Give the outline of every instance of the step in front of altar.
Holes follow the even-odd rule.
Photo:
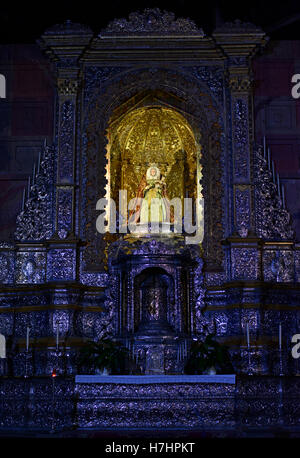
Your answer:
[[[199,376],[82,376],[76,376],[75,389],[77,401],[77,417],[76,421],[78,428],[190,428],[228,426],[233,426],[235,421],[235,375]]]

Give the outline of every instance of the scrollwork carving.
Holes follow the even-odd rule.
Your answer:
[[[256,212],[257,230],[258,235],[264,239],[279,240],[294,240],[294,231],[292,227],[291,217],[288,211],[284,208],[283,208],[281,200],[278,194],[276,185],[273,183],[271,173],[268,168],[266,159],[263,157],[261,147],[257,147],[255,153],[255,161],[254,165],[255,175],[254,179],[255,183]]]
[[[25,203],[24,210],[17,216],[17,226],[15,234],[16,239],[20,241],[31,240],[37,241],[50,238],[53,232],[52,213],[52,190],[54,178],[53,175],[53,169],[54,147],[44,147],[41,163],[40,172],[37,174],[35,183],[30,187],[30,194]]]
[[[231,253],[232,271],[232,276],[234,280],[256,280],[259,274],[258,269],[258,254],[256,248],[233,248]]]
[[[48,261],[47,259],[48,269],[47,277],[49,281],[61,280],[74,280],[75,278],[76,264],[74,250],[72,249],[51,249],[48,254]]]
[[[292,252],[285,250],[280,250],[272,251],[266,250],[264,257],[264,275],[265,281],[288,282],[293,281],[294,275],[294,263],[293,256]]]
[[[248,22],[242,22],[241,20],[237,19],[236,20],[232,22],[228,22],[224,23],[219,27],[215,29],[214,34],[226,33],[230,34],[239,33],[251,33],[255,32],[262,33],[262,29],[258,26],[252,23]]]
[[[73,190],[67,187],[61,187],[57,189],[57,204],[58,208],[57,211],[57,231],[60,238],[63,239],[67,237],[68,233],[70,233],[72,229],[72,210],[73,196],[72,194]]]
[[[106,147],[107,141],[105,133],[114,110],[150,88],[163,94],[170,94],[185,101],[185,107],[193,117],[198,119],[197,128],[201,130],[201,144],[206,152],[202,157],[203,171],[202,185],[206,211],[205,231],[203,244],[208,265],[212,267],[221,266],[223,261],[223,251],[220,242],[223,236],[222,209],[221,201],[222,197],[222,189],[221,178],[222,174],[221,161],[222,144],[220,140],[222,129],[222,120],[215,101],[211,97],[208,91],[201,89],[201,82],[194,77],[178,72],[160,68],[147,70],[143,69],[122,73],[118,70],[115,77],[101,85],[98,78],[92,91],[92,81],[88,81],[89,90],[85,97],[86,117],[84,121],[84,132],[86,136],[84,143],[87,160],[85,169],[86,179],[85,199],[89,204],[85,203],[85,234],[87,241],[84,257],[87,270],[101,269],[103,265],[100,254],[105,252],[105,239],[99,234],[95,235],[95,223],[97,216],[95,208],[96,202],[99,198],[104,196],[104,188],[106,184]],[[213,195],[209,191],[213,189]],[[118,94],[117,99],[114,94]],[[213,227],[213,231],[208,228]]]
[[[87,26],[83,24],[71,22],[73,21],[69,20],[68,20],[63,23],[59,24],[56,24],[48,28],[44,33],[44,35],[82,35],[91,34],[93,33],[91,29]]]
[[[222,103],[224,94],[224,72],[222,68],[218,66],[208,66],[206,67],[203,66],[199,67],[183,67],[184,71],[190,74],[192,73],[196,78],[206,83],[209,88],[219,102]]]
[[[57,82],[57,86],[59,94],[65,96],[73,96],[77,94],[78,86],[79,85],[78,81],[74,79],[58,78]]]
[[[251,189],[247,186],[237,186],[235,189],[235,223],[237,231],[241,237],[246,237],[251,227]]]
[[[9,271],[9,267],[10,267],[9,263],[9,259],[8,256],[2,253],[0,253],[0,283],[4,283],[6,281]]]
[[[100,329],[98,329],[97,336],[99,339],[105,336],[112,337],[116,334],[116,323],[118,311],[117,307],[119,302],[119,274],[112,272],[110,272],[108,283],[107,287],[105,291],[106,297],[104,304],[104,310],[101,316]]]
[[[233,126],[234,152],[234,168],[235,178],[240,181],[247,180],[249,179],[249,131],[248,108],[248,102],[246,97],[240,97],[235,99],[233,103],[233,112],[232,116]]]
[[[39,252],[17,252],[16,267],[16,283],[24,284],[29,283],[33,283],[37,284],[45,281],[45,272],[46,260],[45,253]]]
[[[147,8],[142,13],[134,12],[129,15],[129,20],[124,19],[115,19],[102,31],[100,35],[119,34],[166,34],[170,35],[175,34],[188,34],[204,36],[203,30],[198,28],[192,20],[183,18],[175,19],[175,14],[171,12],[162,11],[158,8],[151,9]]]
[[[248,92],[251,88],[252,82],[248,75],[242,76],[244,77],[234,76],[230,77],[228,85],[233,92]]]
[[[205,290],[204,286],[203,265],[203,259],[197,247],[193,247],[190,252],[193,260],[195,264],[195,266],[191,273],[192,279],[192,291],[193,317],[194,329],[192,329],[192,332],[195,336],[203,338],[207,334],[207,330],[208,320],[204,317],[203,312],[205,305]]]

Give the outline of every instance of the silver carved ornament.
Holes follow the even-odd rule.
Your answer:
[[[267,161],[263,156],[261,147],[257,147],[255,151],[255,193],[257,212],[256,211],[257,225],[257,232],[259,236],[265,239],[278,240],[294,240],[295,235],[292,226],[291,216],[288,211],[283,207],[281,199],[278,195],[276,186],[273,182],[271,173],[268,168]]]
[[[70,20],[66,20],[64,23],[60,24],[56,24],[48,28],[44,33],[44,35],[82,35],[91,34],[93,33],[90,27],[86,25],[78,23],[75,23]]]
[[[112,337],[116,334],[116,325],[115,327],[117,312],[116,307],[118,302],[119,292],[119,276],[113,272],[110,273],[109,279],[107,288],[105,290],[106,300],[105,298],[104,306],[105,310],[102,312],[100,329],[97,333],[97,338],[99,339],[105,336]]]
[[[4,283],[9,273],[9,262],[8,258],[5,254],[1,253],[0,254],[0,283]]]
[[[194,327],[194,335],[203,338],[207,333],[207,328],[209,321],[204,317],[203,312],[205,305],[205,290],[204,286],[203,265],[203,260],[200,254],[198,246],[193,246],[195,247],[190,247],[191,253],[192,258],[196,264],[195,268],[194,268],[192,273],[193,293],[193,297],[194,319],[195,320]]]
[[[30,187],[30,191],[24,206],[24,210],[18,215],[17,220],[15,235],[16,240],[21,241],[27,241],[29,240],[38,241],[50,238],[53,232],[52,221],[52,194],[53,172],[53,164],[54,148],[46,146],[45,145],[41,159],[40,169],[36,176],[35,181]]]
[[[240,33],[263,33],[262,29],[258,26],[252,23],[248,22],[242,22],[241,20],[237,19],[232,22],[228,22],[224,23],[219,27],[215,29],[214,34],[225,33],[231,34]]]
[[[282,252],[278,249],[275,254],[272,258],[270,264],[270,269],[276,282],[285,282],[292,281],[293,277],[293,260],[289,253]]]
[[[58,91],[60,95],[69,96],[73,96],[77,94],[78,86],[78,82],[76,79],[58,78],[57,83],[57,85]]]
[[[158,8],[151,9],[147,8],[142,13],[134,12],[129,15],[129,20],[123,18],[114,20],[101,32],[99,36],[125,34],[157,34],[161,35],[184,34],[205,36],[203,30],[198,28],[192,19],[182,18],[175,19],[174,13],[165,11],[162,11]]]

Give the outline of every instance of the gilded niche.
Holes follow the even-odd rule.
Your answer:
[[[127,191],[128,201],[136,197],[138,192],[138,188],[150,166],[155,163],[165,180],[169,199],[189,197],[195,199],[199,196],[200,164],[200,148],[196,143],[192,129],[183,115],[173,109],[159,106],[150,106],[135,109],[128,112],[123,116],[110,124],[109,133],[107,177],[108,184],[106,193],[117,202],[119,197],[118,193],[121,189]]]

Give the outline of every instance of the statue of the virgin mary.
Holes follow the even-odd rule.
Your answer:
[[[169,200],[167,196],[165,177],[161,175],[159,168],[155,165],[151,165],[142,179],[138,189],[135,205],[135,209],[134,222],[136,223],[145,224],[153,222],[157,223],[162,222],[170,222],[170,207]]]

